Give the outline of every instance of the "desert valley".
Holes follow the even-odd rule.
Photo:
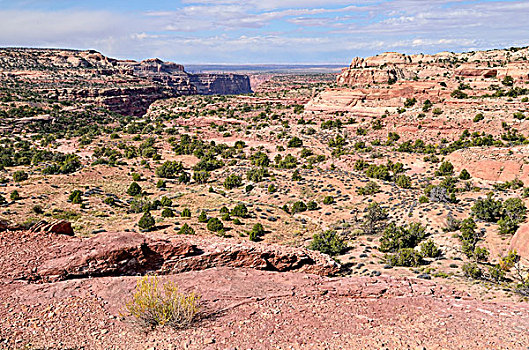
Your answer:
[[[0,48],[0,219],[0,349],[416,349],[526,349],[529,345],[529,221],[529,48],[515,47],[484,51],[411,55],[391,52],[354,60],[339,73],[315,71],[188,73],[183,65],[156,59],[140,61],[112,59],[94,50]],[[178,319],[156,310],[152,296],[165,284],[165,295],[178,296]]]

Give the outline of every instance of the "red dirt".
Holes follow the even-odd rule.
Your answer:
[[[2,273],[0,281],[0,336],[3,347],[118,349],[262,349],[417,348],[524,348],[529,345],[529,307],[526,303],[500,302],[482,302],[465,293],[438,283],[412,278],[378,277],[327,277],[295,272],[262,271],[243,267],[219,267],[160,276],[162,280],[176,281],[183,291],[195,291],[203,296],[203,319],[188,330],[160,329],[144,333],[122,316],[124,303],[130,299],[138,276],[126,276],[79,278],[50,283],[28,282],[24,273],[28,268],[37,273],[52,260],[56,265],[61,259],[57,255],[71,254],[71,261],[76,261],[75,253],[85,254],[88,250],[105,255],[100,242],[114,242],[117,235],[83,240],[62,235],[9,232],[2,234],[0,244],[0,265]],[[130,243],[136,240],[135,234],[124,233],[121,237]],[[145,239],[150,244],[161,241]]]

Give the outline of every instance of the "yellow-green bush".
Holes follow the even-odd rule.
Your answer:
[[[187,294],[179,292],[177,285],[173,282],[161,283],[157,276],[145,276],[139,280],[131,302],[126,304],[126,308],[130,315],[140,326],[154,328],[158,326],[167,326],[175,328],[185,328],[192,324],[196,317],[200,309],[200,296],[193,293]]]

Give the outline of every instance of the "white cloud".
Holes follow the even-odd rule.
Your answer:
[[[351,4],[351,0],[184,0],[178,9],[129,13],[119,13],[101,10],[75,9],[50,11],[21,9],[17,10],[0,10],[0,45],[5,46],[54,46],[100,49],[106,54],[123,58],[145,58],[154,56],[184,62],[232,62],[237,63],[305,61],[337,63],[349,61],[352,56],[374,54],[385,50],[413,52],[455,51],[529,44],[529,1],[435,0],[361,0]],[[30,3],[43,3],[35,0],[26,0]]]

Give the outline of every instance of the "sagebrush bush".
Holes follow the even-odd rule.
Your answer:
[[[189,327],[195,320],[200,309],[200,296],[194,293],[187,294],[180,292],[177,285],[172,282],[162,283],[157,276],[143,276],[137,283],[136,288],[131,301],[125,305],[127,311],[134,321],[142,327],[150,328],[154,328],[158,326],[169,326],[177,329]]]
[[[465,263],[461,268],[465,276],[475,279],[480,279],[482,276],[483,272],[480,268],[476,263]]]

